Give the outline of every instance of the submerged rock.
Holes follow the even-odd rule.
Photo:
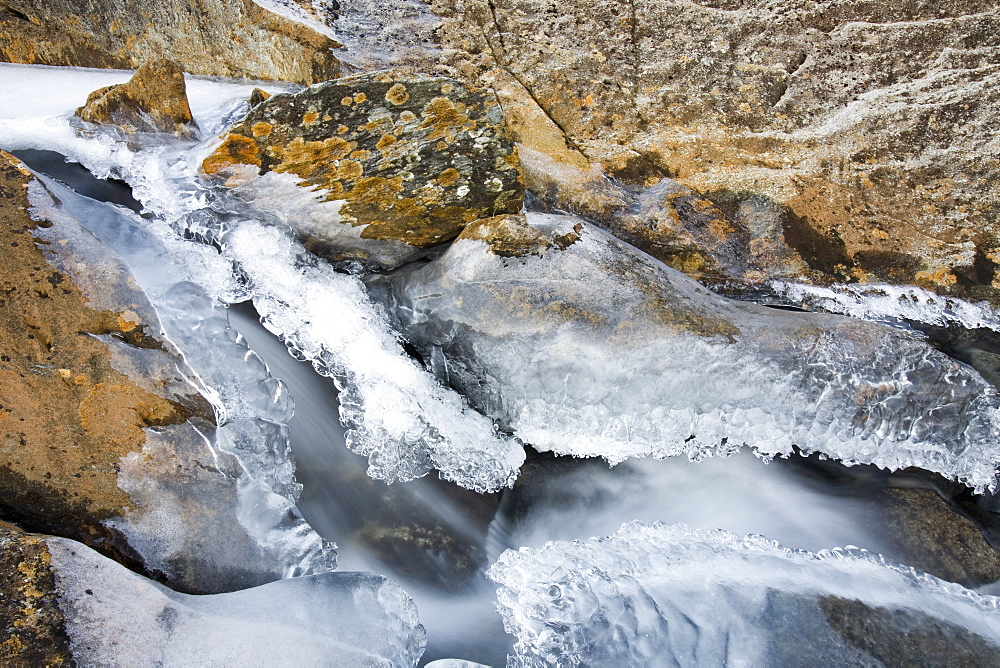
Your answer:
[[[516,151],[504,128],[501,108],[483,92],[472,90],[452,79],[381,72],[351,77],[314,86],[294,95],[276,95],[254,107],[244,120],[230,128],[222,143],[202,164],[205,174],[222,176],[238,196],[289,225],[300,234],[309,250],[334,260],[355,259],[386,267],[395,266],[457,236],[467,224],[481,217],[520,211],[524,191]]]
[[[197,126],[193,119],[187,97],[183,71],[175,61],[161,59],[144,63],[127,83],[105,87],[90,94],[85,105],[77,110],[77,116],[88,123],[115,125],[126,132],[162,132],[185,138],[193,138]]]
[[[633,522],[609,537],[572,542],[550,542],[542,549],[507,550],[488,573],[501,586],[497,597],[507,631],[517,636],[514,661],[522,663],[643,665],[651,662],[690,665],[914,665],[994,665],[1000,658],[1000,605],[995,597],[981,597],[961,587],[886,561],[861,549],[814,553],[783,548],[760,536],[739,537],[726,531],[700,531],[683,526]]]
[[[0,620],[0,655],[12,665],[181,665],[194,658],[213,665],[244,664],[249,658],[266,664],[400,666],[416,666],[426,639],[413,602],[397,584],[375,574],[333,573],[292,579],[230,594],[195,596],[178,593],[131,572],[120,565],[71,540],[27,534],[0,523]]]
[[[955,0],[887,5],[840,0],[825,2],[750,0],[660,0],[623,5],[615,0],[565,2],[473,0],[435,3],[442,59],[466,80],[490,82],[507,90],[510,77],[565,136],[566,143],[619,179],[644,186],[667,175],[712,200],[745,227],[765,219],[812,270],[828,280],[915,284],[946,294],[1000,303],[997,256],[1000,251],[997,145],[1000,93],[1000,10],[992,0]],[[515,127],[514,133],[534,149],[550,150]],[[763,247],[761,259],[782,260]]]
[[[786,312],[726,299],[586,223],[573,217],[530,214],[485,219],[469,226],[439,259],[391,277],[373,277],[368,281],[439,378],[461,391],[472,405],[539,450],[582,456],[604,456],[614,464],[630,457],[729,453],[746,443],[763,456],[818,451],[849,464],[870,463],[893,469],[919,465],[980,489],[995,485],[1000,419],[997,392],[977,374],[907,332],[840,316]]]
[[[278,496],[253,467],[230,453],[235,427],[217,425],[216,408],[207,398],[213,394],[162,333],[159,317],[127,266],[62,207],[79,197],[66,189],[59,202],[28,172],[5,153],[0,176],[0,233],[9,258],[0,271],[4,292],[0,330],[3,352],[0,365],[0,515],[35,531],[72,537],[185,591],[206,592],[236,589],[303,572],[320,572],[334,568],[333,551],[301,520],[290,499]],[[93,215],[113,217],[117,210],[94,203]],[[234,425],[249,443],[253,425],[247,421]]]
[[[265,9],[251,0],[235,0],[226,2],[167,0],[155,3],[124,3],[111,0],[90,0],[84,10],[73,0],[48,0],[44,2],[10,0],[0,14],[0,60],[17,63],[106,68],[133,69],[148,61],[164,57],[176,60],[185,71],[198,74],[290,81],[309,84],[340,76],[340,64],[332,51],[340,44],[314,29]]]

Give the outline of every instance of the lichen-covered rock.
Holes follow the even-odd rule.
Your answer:
[[[29,0],[8,0],[0,11],[0,60],[17,63],[108,68],[133,69],[150,60],[167,57],[177,61],[185,71],[196,74],[288,81],[309,84],[340,76],[340,63],[332,52],[340,44],[310,27],[267,10],[251,0],[167,0],[155,3],[125,2],[118,0],[50,0],[41,3]]]
[[[51,555],[43,537],[26,534],[15,526],[0,522],[0,662],[8,666],[54,666],[73,665],[63,613],[59,607],[54,574],[51,567]]]
[[[43,185],[9,155],[3,153],[0,169],[0,242],[8,253],[0,271],[0,516],[33,531],[70,537],[185,591],[212,592],[251,586],[296,573],[332,569],[333,553],[303,521],[288,499],[281,498],[248,473],[246,464],[224,449],[214,407],[204,396],[211,393],[162,333],[158,315],[125,264],[61,207]]]
[[[229,129],[221,144],[201,164],[206,175],[222,177],[241,197],[293,227],[313,252],[332,259],[355,259],[392,267],[428,248],[453,239],[473,220],[502,213],[516,213],[522,206],[523,186],[516,150],[505,129],[500,108],[486,93],[468,88],[451,79],[378,72],[319,84],[294,95],[275,95],[253,109],[244,120]],[[289,194],[290,185],[298,186],[298,194]]]
[[[750,0],[661,0],[623,4],[614,0],[576,2],[440,0],[431,4],[441,19],[442,54],[459,76],[513,90],[505,81],[512,78],[528,93],[520,101],[534,102],[565,135],[567,144],[618,178],[645,186],[667,175],[711,200],[747,228],[766,217],[810,268],[827,280],[917,284],[947,294],[1000,303],[1000,244],[997,145],[1000,98],[1000,10],[992,0],[912,1],[890,5],[842,0],[825,2]],[[776,242],[774,259],[765,247],[758,258],[783,263],[784,247]]]
[[[80,119],[89,123],[114,125],[127,132],[159,132],[192,139],[196,127],[188,101],[183,71],[176,62],[164,58],[143,64],[128,82],[99,89],[90,94],[85,104],[76,111]]]

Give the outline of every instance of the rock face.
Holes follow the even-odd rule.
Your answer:
[[[775,226],[808,267],[828,280],[909,283],[968,298],[1000,302],[995,262],[1000,246],[997,145],[1000,92],[1000,9],[990,0],[931,2],[916,0],[891,6],[843,0],[824,2],[745,0],[661,0],[626,4],[590,0],[553,5],[539,0],[458,3],[442,0],[432,5],[443,21],[438,33],[453,69],[467,79],[492,81],[522,105],[536,104],[563,134],[567,147],[623,180],[647,185],[667,175],[718,204],[735,224]],[[521,140],[544,152],[543,142],[515,129]]]
[[[9,0],[0,9],[0,60],[18,63],[133,69],[148,61],[165,57],[176,60],[185,71],[198,74],[290,81],[309,84],[340,76],[340,63],[331,51],[340,44],[311,28],[263,9],[251,0],[220,1],[216,0],[168,0],[156,3],[127,3],[116,0],[57,0],[53,1]]]
[[[158,315],[125,264],[63,209],[74,196],[68,189],[56,198],[6,153],[0,175],[4,196],[0,205],[0,234],[8,259],[0,273],[3,294],[0,341],[0,516],[34,531],[71,537],[186,592],[214,592],[252,586],[293,574],[331,570],[334,564],[333,553],[305,523],[287,498],[277,496],[247,472],[247,464],[228,452],[224,440],[233,437],[233,428],[217,424],[215,409],[201,392],[211,393],[162,333]],[[109,211],[94,210],[92,215],[115,215]]]
[[[186,138],[193,138],[196,127],[187,98],[183,72],[175,61],[164,59],[144,63],[127,83],[98,89],[89,95],[86,104],[76,111],[81,120],[92,123],[115,125],[127,132],[160,132]]]
[[[471,221],[501,213],[515,213],[522,207],[523,187],[516,151],[505,130],[501,110],[487,95],[446,78],[402,75],[381,72],[319,84],[294,95],[275,95],[253,109],[244,120],[231,128],[219,147],[202,162],[205,174],[224,177],[242,196],[271,211],[298,231],[311,251],[332,259],[357,259],[392,267],[426,249],[453,239]],[[294,184],[311,192],[308,212],[289,212],[291,196],[280,202],[274,201],[283,186]]]
[[[994,463],[1000,459],[993,435],[1000,433],[1000,398],[979,375],[903,331],[838,316],[785,312],[723,298],[575,217],[538,214],[491,217],[470,224],[440,258],[410,270],[368,279],[374,293],[386,303],[408,337],[439,377],[463,393],[473,406],[539,450],[579,456],[604,456],[615,464],[629,457],[722,454],[745,444],[766,455],[819,451],[848,463],[873,463],[885,468],[923,467],[976,486],[994,484]]]
[[[62,666],[73,665],[63,612],[59,607],[54,574],[51,568],[51,555],[42,537],[26,534],[16,527],[0,521],[0,628],[0,660],[6,665]]]

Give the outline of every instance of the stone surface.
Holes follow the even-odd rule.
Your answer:
[[[1000,96],[1000,10],[992,0],[910,1],[890,6],[874,2],[734,0],[583,1],[554,4],[540,0],[438,0],[431,5],[441,19],[442,54],[458,77],[492,83],[525,103],[534,102],[565,136],[567,145],[621,180],[646,186],[668,175],[716,203],[732,220],[749,228],[761,223],[784,231],[784,241],[801,256],[787,265],[808,264],[803,280],[875,281],[915,284],[948,294],[1000,303],[995,261],[1000,247],[997,144]],[[783,264],[786,250],[778,243],[774,251],[758,247],[761,259]],[[545,151],[544,142],[513,132],[531,147]]]
[[[253,109],[244,120],[229,129],[220,146],[202,162],[204,174],[227,179],[225,183],[264,209],[285,217],[313,252],[332,259],[357,259],[390,267],[457,236],[468,223],[483,217],[521,210],[523,187],[516,150],[504,128],[501,109],[486,93],[464,87],[452,79],[381,72],[322,83],[294,95],[275,95]],[[310,193],[307,216],[289,214],[294,197],[281,197],[280,187],[291,182]]]
[[[73,665],[63,612],[59,607],[54,574],[51,567],[51,555],[42,537],[26,534],[13,525],[0,522],[0,662],[7,666],[54,666]]]
[[[905,556],[907,564],[941,578],[962,584],[967,587],[974,587],[1000,580],[1000,554],[991,546],[975,523],[958,507],[944,499],[935,490],[914,488],[887,488],[882,493],[883,502],[882,511],[886,520],[885,537]]]
[[[197,127],[193,119],[187,96],[183,72],[175,61],[164,59],[144,63],[127,83],[98,89],[89,95],[85,105],[77,110],[77,116],[82,120],[90,123],[114,125],[127,132],[160,132],[186,138],[193,138]]]
[[[9,0],[0,7],[0,60],[18,63],[133,69],[150,60],[166,57],[176,60],[187,73],[288,81],[309,84],[340,76],[340,63],[331,51],[340,44],[312,28],[269,11],[250,0],[170,0],[154,3],[131,3],[120,0]]]

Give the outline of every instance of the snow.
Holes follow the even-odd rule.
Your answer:
[[[1000,657],[1000,599],[977,595],[960,587],[881,559],[877,555],[851,548],[812,553],[787,549],[760,536],[690,529],[684,525],[645,524],[634,521],[608,537],[571,542],[551,542],[542,548],[505,552],[487,574],[500,585],[498,600],[506,630],[518,638],[509,665],[824,665],[836,656],[847,665],[877,665],[922,660],[960,660],[964,653],[988,664]]]

